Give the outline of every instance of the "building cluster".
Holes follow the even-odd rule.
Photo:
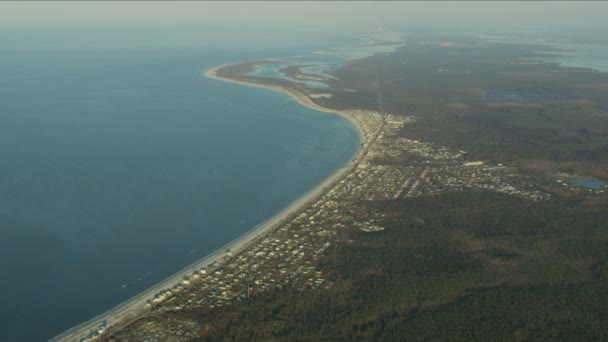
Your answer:
[[[452,149],[448,147],[401,137],[399,133],[403,126],[414,121],[414,117],[387,115],[382,115],[376,112],[356,110],[352,113],[364,130],[368,140],[363,148],[362,155],[355,170],[348,175],[342,182],[345,186],[337,186],[334,190],[340,198],[352,200],[385,200],[439,194],[443,192],[471,189],[483,189],[535,200],[545,199],[548,195],[537,189],[533,182],[514,168],[501,165],[489,165],[481,161],[467,161],[467,152]]]
[[[107,325],[106,321],[102,321],[96,328],[89,331],[87,335],[83,337],[78,340],[80,342],[90,342],[97,341],[102,334],[103,334],[106,329]]]
[[[381,127],[381,132],[375,135],[374,143],[368,149],[364,160],[359,163],[357,169],[346,179],[350,185],[344,193],[344,197],[363,200],[393,199],[437,194],[448,191],[472,189],[484,189],[521,197],[532,200],[544,200],[548,195],[538,190],[533,181],[513,168],[501,164],[489,165],[482,161],[467,161],[467,152],[431,143],[408,139],[399,136],[399,130],[404,125],[413,121],[414,117],[396,117],[390,114],[380,118],[377,114],[366,116],[380,122],[368,126]]]

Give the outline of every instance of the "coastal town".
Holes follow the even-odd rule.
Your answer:
[[[120,76],[89,77],[101,83],[82,84],[85,63],[62,73],[82,93],[60,98],[73,104],[51,113],[70,129],[34,125],[45,142],[36,159],[17,153],[6,181],[10,232],[17,232],[5,245],[26,256],[26,246],[33,250],[33,264],[8,262],[15,275],[36,267],[46,273],[29,275],[48,282],[24,280],[7,288],[14,297],[4,311],[5,325],[1,341],[47,340],[51,342],[145,342],[219,340],[452,340],[604,340],[608,334],[603,305],[608,299],[608,181],[608,78],[606,70],[578,60],[577,54],[590,52],[571,46],[581,38],[504,33],[412,31],[396,32],[381,27],[360,36],[361,44],[341,46],[351,39],[323,43],[322,49],[307,54],[309,42],[286,38],[299,48],[262,43],[244,36],[255,49],[243,55],[243,46],[219,50],[203,38],[184,53],[182,42],[164,38],[179,50],[143,54],[89,63],[89,54],[75,54],[99,71],[121,71]],[[319,184],[274,182],[275,176],[298,181],[302,172],[321,180]],[[115,171],[116,161],[128,161],[128,168],[100,178],[83,171]],[[221,164],[205,156],[206,151],[243,164]],[[116,145],[133,141],[127,154],[116,154]],[[36,91],[24,83],[22,98],[28,100]],[[40,88],[39,99],[54,99],[56,94]],[[14,138],[30,152],[30,142],[17,133]],[[586,44],[608,43],[605,37],[587,38]],[[41,116],[15,110],[15,115],[38,120]],[[276,191],[292,198],[291,204],[273,197]],[[44,184],[33,170],[53,176]],[[97,139],[87,133],[110,127]],[[222,137],[207,144],[197,138],[214,136]],[[67,142],[82,152],[58,148]],[[68,109],[99,116],[69,115]],[[117,82],[139,87],[114,89]],[[34,79],[15,74],[9,81]],[[240,141],[242,129],[253,139]],[[273,180],[272,187],[252,176]],[[272,167],[255,174],[257,165]],[[179,117],[180,125],[164,126]],[[287,129],[292,123],[298,130],[295,135]],[[241,149],[247,158],[230,154]],[[31,195],[20,189],[29,183]],[[55,69],[44,77],[57,78]],[[207,119],[230,119],[225,124]],[[274,135],[289,138],[286,145]],[[106,229],[85,230],[98,224]],[[53,309],[64,304],[59,315]]]
[[[5,298],[0,306],[0,342],[401,341],[608,341],[608,1],[436,1],[280,1],[148,1],[0,2],[0,104],[0,148],[3,157],[0,172],[0,256]]]
[[[399,115],[360,110],[350,110],[341,113],[355,121],[363,136],[363,143],[359,153],[348,166],[348,172],[338,179],[319,197],[302,208],[298,213],[241,250],[226,250],[222,262],[211,264],[184,275],[181,281],[172,287],[161,290],[148,300],[145,310],[137,320],[109,328],[107,335],[134,340],[161,341],[173,336],[183,340],[193,340],[204,327],[179,315],[171,315],[168,324],[166,318],[161,322],[154,319],[155,315],[223,306],[249,301],[264,292],[293,285],[300,291],[320,290],[333,286],[318,266],[319,259],[336,244],[343,243],[341,231],[352,229],[365,233],[378,233],[384,231],[382,214],[366,210],[366,202],[387,199],[406,198],[457,190],[476,188],[499,192],[540,202],[550,196],[536,188],[532,181],[512,167],[467,160],[467,152],[399,136],[400,128],[417,120],[415,116]],[[83,341],[97,340],[97,336]]]

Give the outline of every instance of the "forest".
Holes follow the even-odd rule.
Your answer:
[[[437,340],[601,340],[608,337],[607,315],[608,283],[608,216],[606,199],[581,197],[555,200],[543,203],[527,203],[509,196],[480,192],[457,192],[442,196],[371,203],[369,209],[386,212],[385,231],[371,234],[353,230],[341,238],[346,241],[325,257],[319,266],[334,284],[328,291],[302,291],[286,288],[254,297],[248,303],[214,309],[174,313],[197,319],[205,328],[200,333],[201,338],[212,340],[345,340]]]

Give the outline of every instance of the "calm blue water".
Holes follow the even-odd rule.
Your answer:
[[[592,179],[574,179],[573,182],[574,184],[587,188],[595,190],[600,190],[605,187],[606,184],[604,182]]]
[[[240,30],[225,28],[141,29],[107,28],[36,30],[4,29],[0,29],[0,267],[2,274],[0,285],[0,341],[41,341],[110,308],[246,232],[315,185],[351,158],[359,144],[357,132],[343,118],[304,108],[285,95],[266,90],[206,79],[200,74],[211,66],[244,60],[287,57],[354,42],[351,36],[310,31]]]

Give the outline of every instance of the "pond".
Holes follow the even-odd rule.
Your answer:
[[[605,187],[606,183],[603,182],[598,180],[592,179],[582,178],[578,178],[580,179],[576,179],[572,180],[573,184],[588,188],[595,190],[599,190]]]

